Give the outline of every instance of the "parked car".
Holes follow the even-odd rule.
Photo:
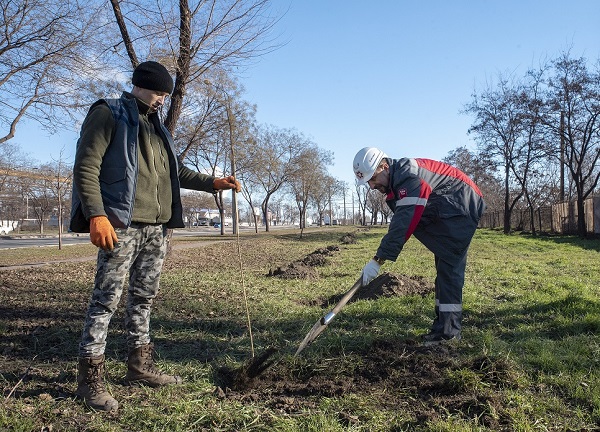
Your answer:
[[[214,223],[214,228],[220,228],[220,223]]]

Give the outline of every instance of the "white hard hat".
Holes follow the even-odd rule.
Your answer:
[[[364,185],[372,178],[382,159],[388,156],[382,151],[373,147],[364,147],[355,156],[353,163],[353,168],[356,179],[358,185]]]

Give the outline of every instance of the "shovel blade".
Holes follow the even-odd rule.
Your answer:
[[[360,276],[348,292],[346,292],[342,298],[331,311],[316,322],[299,346],[294,356],[296,356],[301,352],[309,345],[326,329],[328,325],[342,308],[352,297],[362,285],[362,275]]]
[[[322,324],[323,319],[319,319],[308,333],[300,344],[294,356],[297,356],[309,345],[324,331],[328,324]]]

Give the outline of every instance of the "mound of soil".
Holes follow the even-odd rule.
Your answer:
[[[275,276],[284,279],[314,279],[318,277],[317,271],[313,268],[309,266],[303,264],[299,262],[294,262],[284,267],[278,267],[277,269],[269,271],[268,276]]]
[[[326,257],[332,256],[334,252],[338,252],[340,249],[338,246],[332,245],[325,248],[318,249],[300,260],[292,262],[291,264],[269,271],[268,276],[276,276],[285,279],[309,279],[316,278],[318,275],[314,267],[324,266],[327,262]]]
[[[398,275],[391,273],[383,273],[376,278],[368,285],[360,288],[349,302],[351,302],[362,299],[376,299],[380,297],[390,297],[412,295],[419,295],[424,296],[434,291],[434,285],[430,283],[424,278],[420,276],[414,276]],[[344,293],[340,293],[327,299],[321,303],[321,307],[326,307],[336,303],[343,297]]]
[[[366,286],[359,289],[355,296],[356,299],[375,299],[381,297],[388,297],[410,295],[419,295],[424,296],[435,290],[435,286],[421,276],[414,276],[398,275],[391,273],[383,273]]]
[[[494,430],[506,430],[506,424],[502,424],[504,403],[496,389],[518,386],[516,377],[512,376],[509,365],[502,359],[483,357],[468,361],[459,361],[456,354],[457,346],[453,345],[426,347],[410,341],[376,341],[364,355],[356,360],[354,369],[342,365],[345,355],[338,358],[316,359],[316,364],[280,361],[253,378],[240,379],[240,372],[221,368],[214,378],[217,385],[216,393],[219,397],[240,401],[259,401],[276,410],[289,414],[297,414],[313,409],[317,409],[322,398],[354,394],[369,395],[371,404],[391,410],[401,410],[411,416],[415,425],[441,418],[450,413],[457,416],[478,416],[482,424]],[[359,413],[343,412],[339,415],[348,421],[348,425],[358,422]]]
[[[340,240],[340,242],[343,244],[354,244],[357,242],[355,233],[346,233]]]

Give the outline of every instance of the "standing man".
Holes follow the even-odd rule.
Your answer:
[[[441,162],[418,158],[391,159],[381,150],[371,147],[360,149],[354,158],[353,167],[358,185],[365,185],[386,195],[386,202],[393,212],[388,232],[383,238],[375,256],[362,268],[363,286],[367,285],[378,275],[381,265],[387,260],[395,261],[407,240],[413,235],[433,253],[436,267],[435,292],[435,318],[430,332],[423,337],[426,344],[436,344],[448,340],[461,340],[462,295],[468,248],[485,207],[482,194],[474,182],[458,169]]]
[[[115,411],[119,404],[107,391],[103,382],[104,354],[109,323],[118,305],[126,278],[129,273],[125,321],[128,351],[128,369],[125,382],[140,383],[153,387],[181,383],[181,378],[161,373],[153,363],[153,346],[149,334],[149,323],[152,304],[159,290],[159,280],[167,246],[166,229],[184,227],[180,188],[211,192],[227,189],[240,190],[240,184],[234,177],[218,178],[194,172],[178,162],[172,137],[160,120],[158,111],[173,90],[173,81],[165,66],[153,61],[140,63],[133,72],[131,93],[125,92],[117,99],[102,99],[92,105],[82,126],[74,163],[72,207],[70,229],[74,232],[89,232],[92,243],[99,247],[96,276],[79,347],[77,395],[91,408],[106,411]]]

